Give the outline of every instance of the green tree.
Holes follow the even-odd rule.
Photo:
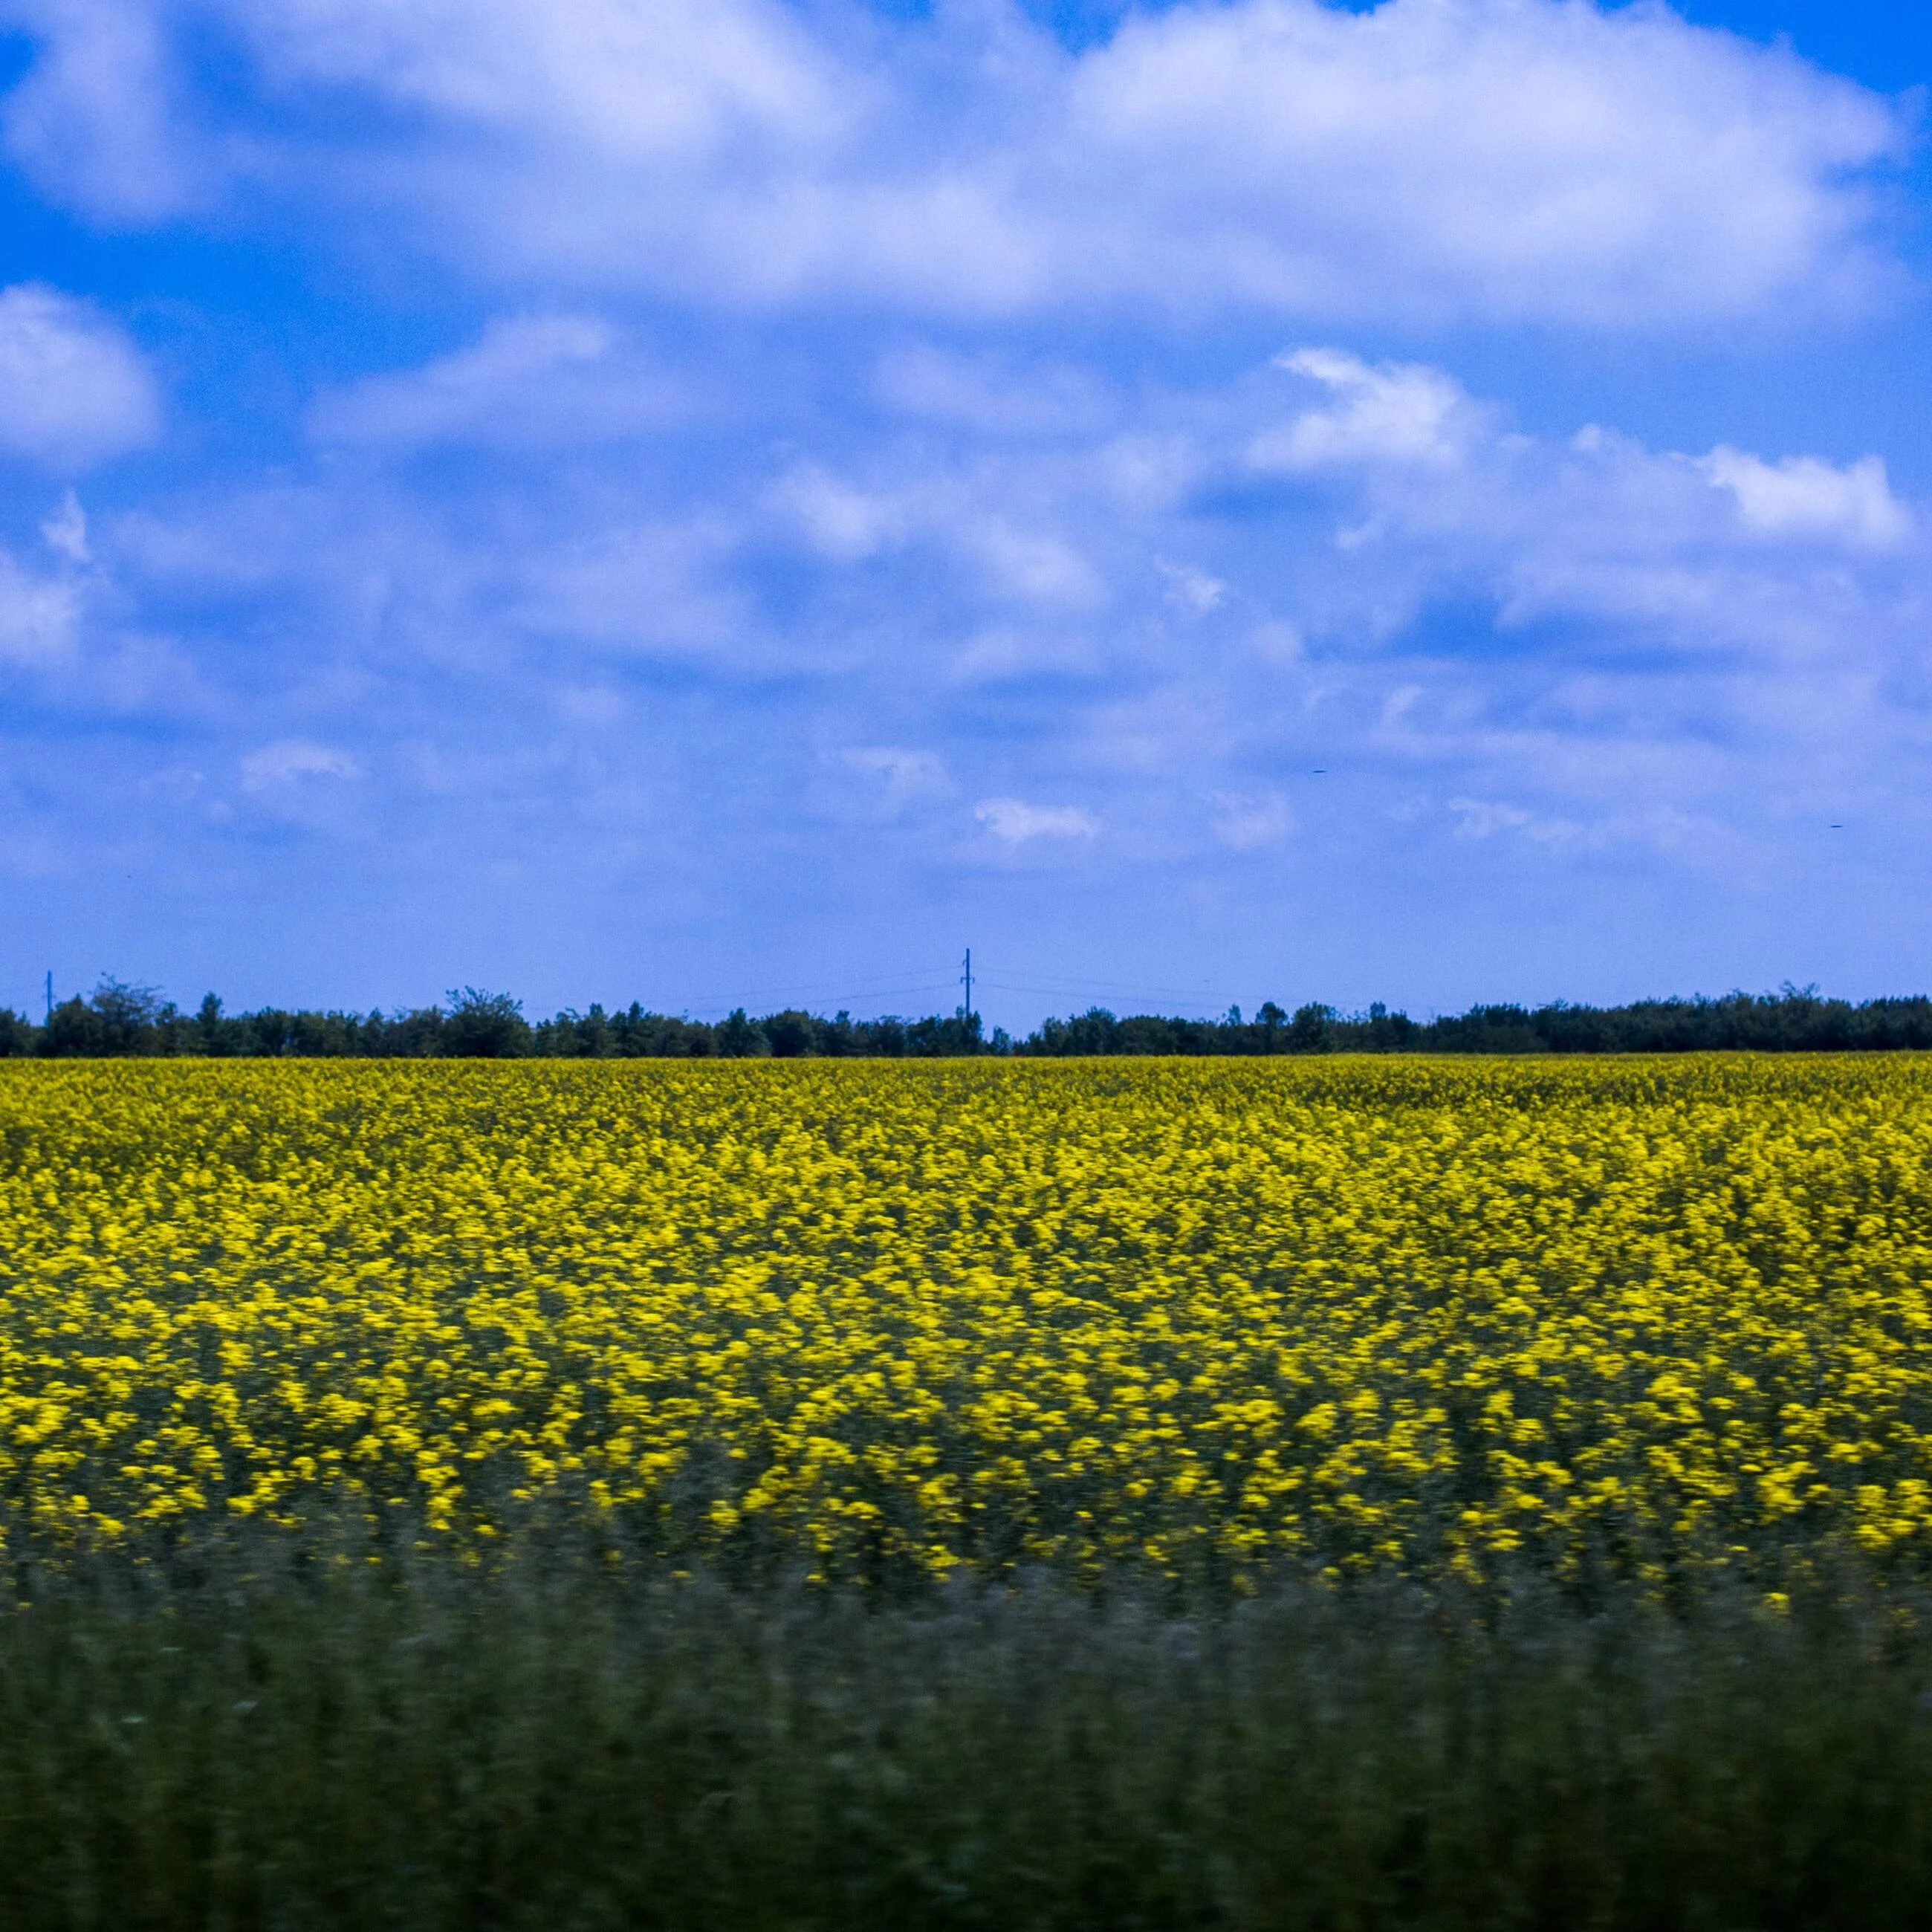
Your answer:
[[[745,1008],[736,1008],[714,1030],[716,1053],[721,1057],[737,1058],[766,1057],[771,1052],[771,1043],[763,1028],[748,1018]]]
[[[448,993],[450,1006],[441,1031],[441,1052],[450,1057],[498,1058],[525,1056],[532,1050],[532,1030],[522,1014],[521,1003],[507,994],[494,993],[466,986]]]
[[[123,1057],[152,1054],[159,1049],[162,1022],[175,1018],[175,1009],[152,987],[124,982],[106,974],[85,1000],[77,996],[56,1006],[40,1035],[38,1049],[44,1058]]]

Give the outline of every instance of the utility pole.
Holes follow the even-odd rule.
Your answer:
[[[965,994],[964,1016],[970,1021],[973,1015],[971,951],[968,946],[964,956],[963,981]]]
[[[52,987],[52,976],[50,969],[46,972],[45,990],[46,1018],[50,1022],[53,1003]]]

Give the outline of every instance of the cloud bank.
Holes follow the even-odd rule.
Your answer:
[[[772,746],[742,766],[742,785],[772,813],[884,825],[938,867],[972,842],[1166,863],[1186,853],[1264,854],[1292,845],[1310,820],[1294,794],[1316,765],[1378,772],[1386,823],[1594,849],[1678,848],[1696,826],[1756,818],[1730,796],[1747,768],[1774,765],[1796,786],[1854,731],[1915,733],[1910,683],[1929,582],[1918,512],[1892,489],[1882,458],[1661,450],[1594,424],[1558,439],[1528,436],[1443,368],[1302,344],[1222,382],[1088,399],[1049,439],[962,410],[943,444],[842,428],[811,451],[755,436],[712,446],[694,499],[691,445],[624,416],[634,376],[596,324],[489,324],[473,347],[324,399],[310,418],[322,466],[303,490],[212,497],[80,537],[99,561],[16,597],[17,656],[51,658],[74,626],[76,592],[177,626],[212,603],[244,634],[271,625],[308,642],[270,666],[246,659],[249,717],[280,727],[266,748],[237,752],[243,794],[314,799],[346,778],[406,796],[432,745],[436,794],[514,813],[520,794],[609,797],[614,772],[654,768],[693,800],[713,790],[745,718],[776,703],[807,760]],[[418,466],[426,440],[513,434],[514,468],[471,470],[461,488]],[[598,418],[598,382],[610,385],[610,467],[580,464],[603,430],[547,444],[530,425]],[[996,378],[1003,405],[1030,426],[1027,372],[1010,364]],[[1066,378],[1052,364],[1037,379],[1048,412]],[[394,757],[368,748],[378,712]]]
[[[9,456],[58,471],[78,471],[153,441],[160,425],[158,393],[140,354],[123,332],[86,303],[42,284],[23,284],[0,290],[0,457]]]
[[[1910,124],[1894,105],[1800,62],[1643,6],[1606,12],[1578,0],[1392,0],[1360,14],[1304,0],[1240,0],[1131,14],[1098,45],[1072,52],[999,0],[908,23],[850,6],[795,10],[769,0],[592,0],[562,10],[536,0],[308,0],[268,9],[215,0],[183,10],[152,0],[12,0],[40,55],[3,110],[8,140],[46,191],[87,210],[143,221],[194,210],[222,182],[233,206],[297,195],[344,203],[464,272],[543,288],[647,292],[752,309],[804,304],[975,319],[1121,308],[1187,322],[1230,308],[1312,320],[1463,317],[1642,328],[1869,301],[1889,278],[1874,236],[1870,172],[1903,157]],[[233,58],[222,93],[194,85],[186,49],[196,32],[224,40]]]

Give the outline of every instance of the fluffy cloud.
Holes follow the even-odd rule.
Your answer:
[[[1370,367],[1354,355],[1335,349],[1308,348],[1281,356],[1276,366],[1322,385],[1336,398],[1331,407],[1304,412],[1285,428],[1256,438],[1250,457],[1257,467],[1293,472],[1352,466],[1396,466],[1444,470],[1456,466],[1477,415],[1460,386],[1434,369],[1417,366]]]
[[[675,423],[686,412],[686,395],[673,379],[626,353],[614,328],[595,316],[563,315],[506,318],[493,322],[476,345],[406,374],[372,378],[323,395],[310,412],[310,432],[322,443],[407,448],[452,443],[525,448],[617,442]]]
[[[1775,465],[1720,445],[1699,464],[1714,486],[1729,491],[1736,500],[1740,520],[1751,531],[1770,537],[1806,536],[1848,542],[1854,547],[1880,550],[1896,548],[1911,532],[1911,518],[1892,492],[1883,458],[1872,454],[1841,468],[1811,457],[1787,457]]]
[[[1304,634],[1387,648],[1428,626],[1430,610],[1475,599],[1493,612],[1490,624],[1462,632],[1462,650],[1493,650],[1497,634],[1569,624],[1574,650],[1642,656],[1664,644],[1698,654],[1742,652],[1761,663],[1816,652],[1868,622],[1891,635],[1917,592],[1900,572],[1916,551],[1912,512],[1892,490],[1883,459],[1874,454],[1841,465],[1805,454],[1768,462],[1723,445],[1703,455],[1658,450],[1593,424],[1563,442],[1521,436],[1442,370],[1418,365],[1370,365],[1342,351],[1294,351],[1276,366],[1319,383],[1332,400],[1285,412],[1250,437],[1243,458],[1249,469],[1299,482],[1328,513],[1327,556],[1300,562],[1300,607],[1289,614]]]
[[[928,343],[897,346],[881,357],[876,380],[878,397],[895,413],[970,433],[1002,438],[1058,438],[1094,434],[1106,427],[1117,413],[1118,404],[1094,372],[1060,364],[1031,368],[1015,366],[1013,358],[983,352],[973,356],[940,350]]]
[[[590,649],[623,656],[688,657],[740,667],[758,658],[764,641],[747,584],[734,580],[729,568],[736,531],[725,518],[676,521],[668,516],[660,520],[609,522],[556,536],[526,538],[495,561],[495,580],[464,583],[458,596],[482,604],[491,625],[566,648]],[[460,544],[452,544],[458,578],[469,575]]]
[[[1082,163],[1157,184],[1147,198],[1082,208],[1099,226],[1088,272],[1105,261],[1122,283],[1153,273],[1182,304],[1198,291],[1306,314],[1401,310],[1630,322],[1748,311],[1772,292],[1837,271],[1856,278],[1859,200],[1844,185],[1845,172],[1898,151],[1901,130],[1883,104],[1779,54],[1690,28],[1664,9],[1602,10],[1538,0],[1393,0],[1361,14],[1300,0],[1253,0],[1138,16],[1076,68],[1070,86],[1066,148]]]
[[[1482,801],[1465,797],[1451,797],[1448,802],[1448,809],[1456,819],[1455,836],[1465,840],[1483,840],[1506,832],[1516,832],[1540,844],[1559,846],[1570,844],[1580,836],[1582,828],[1569,820],[1544,818],[1521,807],[1493,801]]]
[[[916,545],[946,560],[974,589],[1008,603],[1075,612],[1093,610],[1108,601],[1108,589],[1080,544],[1061,531],[1035,526],[1015,513],[1012,494],[982,470],[976,475],[928,465],[919,476],[862,484],[809,461],[791,469],[769,496],[780,517],[796,525],[813,550],[830,563],[850,565]],[[1001,466],[1007,479],[1015,470]]]
[[[179,203],[174,176],[250,170],[310,200],[352,200],[360,221],[394,208],[423,248],[454,253],[464,269],[544,284],[652,290],[742,304],[838,303],[976,316],[1125,305],[1180,319],[1230,308],[1304,317],[1469,316],[1648,327],[1862,299],[1886,271],[1860,174],[1900,154],[1906,125],[1892,106],[1778,50],[1690,27],[1663,8],[1600,9],[1576,0],[1392,0],[1360,14],[1313,0],[1239,0],[1132,14],[1109,39],[1076,54],[999,4],[894,24],[855,9],[796,13],[770,0],[484,0],[400,7],[365,0],[218,8],[254,66],[259,112],[244,140],[222,100],[177,109],[166,44],[181,27],[159,0],[106,0],[98,8],[13,0],[44,52],[9,106],[15,147],[79,202],[139,215]],[[360,136],[308,146],[270,127],[346,104]],[[166,124],[170,166],[139,166]]]
[[[272,796],[289,795],[316,781],[349,781],[362,776],[357,761],[346,752],[305,740],[290,739],[275,741],[249,754],[241,760],[240,773],[243,790],[254,796]]]
[[[0,25],[32,37],[41,50],[32,70],[0,106],[0,140],[9,157],[47,191],[94,215],[112,219],[159,220],[180,214],[205,197],[222,170],[224,158],[200,136],[182,88],[170,37],[187,23],[148,0],[0,0]]]
[[[592,0],[561,10],[525,0],[425,0],[404,9],[380,0],[295,0],[271,10],[236,6],[231,17],[256,51],[273,84],[290,88],[323,86],[368,90],[459,125],[500,130],[518,129],[614,160],[698,163],[748,142],[794,157],[835,142],[868,90],[851,88],[851,70],[811,40],[802,21],[772,0]]]
[[[40,534],[49,547],[75,565],[84,565],[90,562],[87,518],[75,492],[70,488],[56,513],[40,524]]]
[[[854,487],[815,463],[801,464],[782,480],[773,494],[773,502],[795,518],[808,541],[822,556],[836,562],[856,562],[900,541],[906,533],[912,506],[886,495],[871,494]]]
[[[1101,828],[1092,813],[1076,806],[1036,806],[1014,798],[1002,797],[986,800],[975,807],[974,817],[996,840],[1013,847],[1036,840],[1086,840],[1095,837]]]
[[[40,670],[64,663],[74,652],[79,628],[80,605],[75,588],[70,582],[34,576],[4,551],[0,551],[0,664]]]
[[[943,758],[931,752],[890,746],[850,748],[834,755],[829,762],[847,782],[822,794],[834,815],[890,824],[941,805],[952,797],[956,788]]]
[[[1263,850],[1306,818],[1280,770],[1324,763],[1335,734],[1384,765],[1458,772],[1453,796],[1510,801],[1543,824],[1582,820],[1561,797],[1599,784],[1612,745],[1748,737],[1766,727],[1766,690],[1803,688],[1800,713],[1775,730],[1824,729],[1848,694],[1900,664],[1928,590],[1912,518],[1876,461],[1680,454],[1594,428],[1567,440],[1523,436],[1443,370],[1302,349],[1232,382],[1152,394],[1055,439],[953,428],[940,444],[847,433],[814,454],[792,440],[724,446],[694,470],[689,438],[639,447],[586,471],[578,446],[530,446],[530,464],[474,474],[461,496],[415,473],[410,452],[445,422],[423,398],[462,394],[472,352],[365,384],[357,396],[409,399],[404,424],[365,424],[368,470],[176,519],[122,518],[110,548],[124,595],[165,623],[218,603],[229,618],[327,640],[328,681],[350,694],[381,679],[394,704],[440,712],[435,679],[483,677],[488,694],[532,730],[556,716],[556,690],[594,686],[647,732],[655,710],[610,680],[671,664],[742,704],[782,704],[811,754],[794,782],[841,820],[910,823],[959,787],[986,792],[977,821],[998,844],[1080,839],[1165,813],[1230,850]],[[515,377],[533,419],[545,417],[545,384],[574,385],[603,339],[587,330]],[[983,743],[1010,737],[1024,763],[988,771]],[[1094,800],[1079,807],[1027,802],[1064,785]],[[1554,788],[1550,800],[1520,797],[1526,764]],[[1517,761],[1504,784],[1484,766],[1492,754]]]
[[[1280,844],[1294,830],[1294,814],[1283,795],[1272,790],[1257,796],[1223,793],[1215,796],[1211,827],[1214,838],[1238,853],[1262,850]]]
[[[158,432],[160,411],[154,385],[140,353],[124,334],[84,303],[43,285],[28,283],[0,290],[0,452],[58,470],[75,470],[148,442]]]

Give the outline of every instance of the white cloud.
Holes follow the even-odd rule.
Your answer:
[[[840,760],[850,770],[878,776],[896,792],[930,796],[944,793],[950,786],[944,760],[932,752],[893,747],[863,747],[849,749],[839,754]]]
[[[1459,818],[1456,836],[1468,840],[1484,840],[1502,831],[1527,830],[1533,823],[1532,814],[1522,808],[1500,802],[1458,796],[1448,800],[1448,808]]]
[[[1648,795],[1660,788],[1686,790],[1692,770],[1650,748],[1648,758],[1632,758],[1625,748],[1618,748],[1599,760],[1594,770],[1574,772],[1562,790],[1568,812],[1461,796],[1448,799],[1446,808],[1457,820],[1452,835],[1458,842],[1479,843],[1501,837],[1519,841],[1555,858],[1571,858],[1617,849],[1648,848],[1653,854],[1696,846],[1732,848],[1720,820]],[[1618,766],[1634,768],[1618,784]],[[1541,775],[1546,782],[1558,776],[1553,770]]]
[[[70,582],[38,578],[29,574],[9,554],[0,550],[0,663],[28,668],[46,668],[72,656],[78,632],[80,609],[76,589]]]
[[[1242,458],[1249,466],[1310,479],[1310,507],[1327,518],[1334,555],[1312,571],[1305,559],[1290,617],[1309,637],[1393,650],[1428,628],[1432,612],[1446,604],[1487,604],[1494,625],[1463,628],[1458,654],[1494,648],[1494,634],[1583,620],[1591,651],[1744,652],[1760,662],[1822,651],[1883,616],[1885,600],[1907,595],[1876,566],[1893,570],[1915,527],[1912,509],[1892,490],[1882,459],[1874,454],[1841,466],[1802,453],[1768,460],[1722,446],[1704,457],[1652,448],[1593,424],[1563,442],[1516,434],[1443,371],[1422,365],[1371,368],[1346,351],[1326,350],[1285,358],[1294,371],[1322,382],[1336,400],[1247,440]]]
[[[1016,528],[1003,518],[993,517],[960,532],[960,546],[980,559],[994,589],[1008,598],[1043,604],[1082,609],[1105,602],[1108,590],[1098,572],[1066,537],[1054,532]]]
[[[579,286],[666,289],[729,304],[862,303],[956,316],[1128,304],[1180,320],[1232,308],[1306,318],[1480,317],[1648,328],[1864,300],[1892,270],[1871,237],[1878,210],[1858,176],[1905,152],[1905,110],[1775,50],[1689,26],[1664,7],[1602,8],[1576,0],[1392,0],[1360,14],[1313,0],[1233,0],[1131,14],[1110,38],[1074,55],[998,0],[908,24],[753,0],[297,0],[277,8],[216,0],[256,62],[256,88],[284,122],[308,102],[372,104],[410,132],[310,146],[222,132],[224,102],[174,106],[170,36],[188,30],[161,0],[11,0],[44,51],[10,105],[16,149],[82,202],[154,212],[178,205],[195,171],[224,169],[379,220],[399,209],[417,245],[452,253],[466,269]]]
[[[307,740],[291,738],[271,742],[246,755],[240,762],[242,788],[253,796],[272,797],[298,792],[317,782],[349,782],[361,778],[362,770],[357,761],[346,752]]]
[[[893,350],[881,358],[875,385],[881,400],[898,413],[989,436],[1028,438],[1090,435],[1106,426],[1117,410],[1105,387],[1089,373],[1062,366],[1015,368],[990,356],[965,356],[920,344]]]
[[[743,662],[758,648],[753,608],[743,589],[721,565],[727,561],[734,532],[720,523],[605,524],[574,534],[561,545],[540,542],[518,546],[506,572],[514,587],[506,614],[519,630],[542,638],[625,654],[695,656]]]
[[[860,561],[904,538],[908,521],[908,506],[886,495],[870,493],[854,487],[814,463],[796,465],[781,482],[773,494],[776,506],[795,520],[812,546],[828,559],[844,564]]]
[[[1277,791],[1257,794],[1221,793],[1214,796],[1211,830],[1216,840],[1234,850],[1244,853],[1280,844],[1294,829],[1294,816],[1286,800]]]
[[[86,515],[74,491],[69,488],[56,514],[40,525],[41,535],[50,547],[72,562],[85,566],[90,560]]]
[[[1521,439],[1498,449],[1457,503],[1444,496],[1419,508],[1414,529],[1436,517],[1445,545],[1461,544],[1466,560],[1489,557],[1501,623],[1509,628],[1581,616],[1597,625],[1600,650],[1614,639],[1640,652],[1664,644],[1693,653],[1741,653],[1765,665],[1849,648],[1892,630],[1913,594],[1895,574],[1912,524],[1910,509],[1891,494],[1881,460],[1869,458],[1841,467],[1797,454],[1769,463],[1722,450],[1702,458],[1658,451],[1598,430],[1564,449]]]
[[[267,10],[236,2],[232,15],[279,85],[361,88],[472,129],[516,130],[605,160],[692,164],[748,140],[764,140],[789,153],[836,141],[852,112],[854,76],[813,41],[789,10],[766,0],[587,0],[561,9],[530,0],[420,0],[402,8],[384,0],[292,0]]]
[[[1088,839],[1096,836],[1100,828],[1098,820],[1086,810],[1074,806],[1037,806],[1008,796],[985,800],[975,807],[975,817],[998,841],[1015,846],[1036,839]]]
[[[613,329],[597,316],[566,314],[503,319],[491,323],[477,344],[416,370],[370,378],[319,398],[310,415],[310,430],[320,442],[401,448],[446,442],[518,448],[593,446],[664,428],[684,412],[687,400],[677,384],[624,355]]]
[[[1302,0],[1250,0],[1138,16],[1081,66],[1071,93],[1072,152],[1154,184],[1148,195],[1080,212],[1121,244],[1156,226],[1166,247],[1142,259],[1184,292],[1200,286],[1302,314],[1426,310],[1622,323],[1748,311],[1772,291],[1859,270],[1852,238],[1863,211],[1844,172],[1902,151],[1903,125],[1881,101],[1777,52],[1692,28],[1660,8],[1610,10],[1538,0],[1392,0],[1360,14]]]
[[[1720,444],[1698,463],[1713,486],[1728,490],[1735,498],[1739,518],[1749,530],[1769,537],[1814,536],[1877,550],[1894,548],[1907,536],[1912,526],[1909,514],[1892,493],[1883,458],[1871,454],[1840,468],[1811,457],[1786,457],[1775,465]]]
[[[1304,412],[1283,429],[1264,433],[1250,447],[1250,460],[1256,467],[1293,472],[1359,465],[1452,470],[1460,460],[1464,446],[1477,430],[1476,412],[1461,386],[1437,370],[1420,365],[1388,364],[1373,368],[1348,351],[1310,347],[1279,357],[1277,366],[1320,384],[1337,398],[1334,407]]]
[[[890,822],[919,807],[935,804],[952,796],[956,790],[944,757],[930,751],[889,746],[851,748],[837,754],[836,764],[858,782],[867,795],[863,802],[869,815]]]
[[[1042,621],[1027,622],[1033,613],[1015,612],[1016,622],[989,624],[974,632],[951,659],[949,682],[962,688],[1006,684],[1021,687],[1035,677],[1093,679],[1102,668],[1106,659],[1084,628],[1067,627],[1057,614],[1048,611],[1036,614]]]
[[[1157,560],[1157,567],[1168,584],[1168,601],[1194,614],[1201,616],[1217,608],[1224,600],[1228,589],[1225,582],[1195,567]]]
[[[79,469],[146,443],[158,433],[160,413],[154,385],[140,353],[124,334],[86,304],[40,284],[22,284],[0,291],[0,451],[58,470]]]
[[[1062,531],[1024,525],[1010,512],[1006,478],[977,466],[960,472],[926,464],[915,478],[893,477],[872,485],[849,481],[813,460],[793,464],[769,494],[769,505],[824,559],[838,566],[851,566],[917,542],[928,546],[970,569],[982,591],[1016,603],[1070,610],[1090,610],[1106,601],[1108,590],[1098,570]]]
[[[154,221],[178,214],[205,196],[220,160],[206,154],[189,125],[168,38],[182,21],[149,0],[0,0],[0,25],[27,34],[40,43],[41,52],[25,80],[0,104],[0,139],[10,157],[43,188],[98,217]]]

